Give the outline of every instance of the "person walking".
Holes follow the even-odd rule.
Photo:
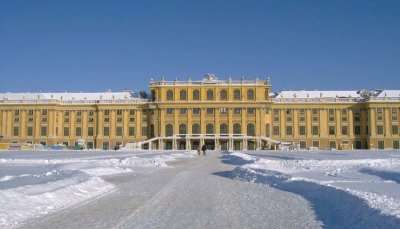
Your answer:
[[[201,149],[202,149],[203,155],[204,157],[206,154],[207,146],[205,145],[203,145]]]

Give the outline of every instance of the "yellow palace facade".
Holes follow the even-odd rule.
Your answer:
[[[213,75],[207,74],[203,80],[195,81],[168,81],[162,80],[149,82],[150,99],[141,99],[129,92],[71,93],[0,93],[0,141],[3,145],[34,144],[50,145],[61,144],[71,147],[80,142],[84,142],[87,148],[112,149],[117,145],[129,149],[141,148],[152,149],[196,149],[205,143],[210,149],[225,150],[242,150],[273,149],[287,147],[304,149],[308,148],[331,149],[399,149],[399,132],[400,90],[322,91],[288,91],[272,92],[269,80],[219,80]]]

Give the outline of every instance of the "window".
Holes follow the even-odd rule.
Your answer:
[[[356,122],[360,122],[361,119],[360,114],[360,110],[354,110],[354,121]]]
[[[34,111],[33,113],[33,110],[29,110],[28,113],[28,115],[33,115]]]
[[[348,135],[348,127],[346,126],[342,126],[341,129],[341,134],[344,135]]]
[[[241,108],[234,108],[234,114],[241,114]]]
[[[69,132],[69,128],[68,127],[64,127],[64,136],[66,137],[70,135]]]
[[[200,113],[200,108],[193,108],[193,114],[195,115],[199,115]]]
[[[348,115],[347,110],[343,109],[341,113],[341,116],[342,122],[347,122],[348,120]]]
[[[300,148],[302,149],[306,149],[307,147],[307,145],[305,141],[300,141]]]
[[[329,126],[329,135],[335,135],[336,130],[335,132],[336,129],[335,126]]]
[[[221,108],[220,109],[220,113],[222,114],[226,114],[228,109],[224,107],[223,107]]]
[[[397,108],[393,108],[392,111],[392,121],[397,121],[398,119],[398,112]]]
[[[180,110],[180,114],[186,114],[187,113],[187,109],[185,108],[181,108]]]
[[[378,125],[377,128],[377,135],[383,135],[384,130],[383,127],[384,126]]]
[[[394,140],[393,143],[393,149],[399,149],[400,148],[400,144],[398,140]]]
[[[13,135],[14,137],[18,137],[19,135],[19,127],[14,127],[13,130]]]
[[[214,98],[214,94],[213,90],[209,89],[208,91],[207,89],[207,100],[213,100]]]
[[[234,92],[234,100],[241,100],[241,93],[239,89],[235,89]]]
[[[306,135],[306,126],[299,126],[299,134],[302,136]]]
[[[305,110],[304,109],[300,109],[299,112],[299,122],[305,122]]]
[[[116,127],[116,136],[121,137],[123,136],[123,128],[121,126],[117,126],[119,127]]]
[[[280,111],[278,110],[273,110],[273,121],[275,122],[279,122],[280,118],[280,114],[279,116]]]
[[[378,141],[378,149],[384,149],[384,142],[385,141],[382,140]]]
[[[43,115],[47,115],[47,110],[42,110],[41,114]]]
[[[383,119],[383,109],[382,108],[378,108],[377,111],[377,119],[378,121],[382,121]]]
[[[167,108],[166,111],[167,114],[173,114],[174,109],[172,108]]]
[[[286,110],[286,121],[288,122],[292,122],[292,111],[290,110]]]
[[[336,141],[330,141],[329,144],[330,145],[330,149],[336,149]]]
[[[273,135],[278,136],[280,135],[280,130],[279,126],[274,126],[273,129]]]
[[[293,130],[292,126],[286,126],[286,135],[292,136],[291,135],[293,134]]]
[[[41,136],[47,136],[47,127],[46,126],[42,126],[41,129]]]
[[[392,135],[398,135],[399,129],[398,125],[392,125]]]
[[[335,120],[335,110],[333,109],[329,109],[329,114],[328,112],[329,116],[329,120],[330,122],[334,122]]]
[[[27,130],[27,135],[30,137],[34,136],[33,135],[33,127],[29,126]]]
[[[220,100],[227,100],[227,91],[224,89],[220,91]]]
[[[117,115],[122,115],[122,110],[120,109],[117,110]]]
[[[235,123],[233,126],[233,134],[241,134],[241,125],[239,123]]]
[[[207,114],[212,115],[214,112],[214,108],[207,108]]]
[[[109,127],[104,127],[103,130],[103,136],[109,136]]]
[[[166,98],[168,101],[172,101],[174,96],[173,95],[173,91],[172,90],[168,90],[166,93]]]
[[[79,137],[82,136],[81,129],[81,127],[76,127],[76,130],[75,135]]]
[[[248,108],[247,111],[248,114],[255,114],[255,108]]]
[[[214,134],[214,125],[212,124],[207,124],[206,127],[206,134]]]
[[[181,90],[180,93],[180,100],[187,100],[187,94],[186,90]]]
[[[179,127],[179,134],[182,135],[187,134],[187,128],[185,124],[181,124]]]
[[[169,137],[167,136],[173,136],[173,125],[171,124],[167,124],[165,127],[165,136]]]
[[[200,125],[197,123],[196,123],[192,125],[192,134],[200,134]]]
[[[359,126],[355,126],[354,129],[354,134],[358,136],[361,134],[361,127]]]
[[[197,90],[194,90],[192,94],[193,94],[193,100],[200,100],[200,94],[199,90],[195,89]]]
[[[249,123],[247,126],[247,135],[250,136],[255,136],[255,125],[253,123]]]
[[[108,116],[109,114],[109,110],[104,110],[104,115]]]
[[[250,100],[254,100],[255,98],[254,94],[254,90],[253,89],[249,89],[247,92],[247,99]]]
[[[312,126],[312,134],[315,135],[319,135],[319,126]]]
[[[103,150],[108,150],[109,148],[109,143],[107,142],[103,142]]]
[[[88,135],[89,137],[93,137],[94,135],[94,128],[92,127],[88,127]]]
[[[135,110],[130,110],[129,113],[129,115],[134,116],[135,114]]]
[[[129,127],[128,132],[129,130],[129,136],[131,137],[135,136],[135,127]]]
[[[319,148],[319,141],[316,140],[312,142],[313,146],[314,147]]]
[[[224,123],[220,125],[220,134],[228,134],[229,130],[228,129],[228,125]]]

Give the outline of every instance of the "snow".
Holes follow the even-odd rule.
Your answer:
[[[356,197],[361,199],[371,208],[378,210],[383,214],[400,218],[400,155],[398,151],[373,152],[369,151],[345,152],[334,152],[324,151],[316,153],[300,152],[293,153],[287,152],[277,153],[275,154],[255,153],[251,155],[240,153],[231,154],[249,162],[239,167],[248,173],[263,177],[266,179],[281,179],[285,182],[291,182],[302,181],[312,183],[346,192]]]
[[[375,97],[380,98],[386,98],[384,97],[393,98],[400,98],[400,90],[384,90]]]
[[[317,90],[313,91],[300,90],[298,91],[283,91],[277,92],[275,98],[282,98],[293,99],[297,98],[300,99],[304,99],[311,98],[309,99],[318,98],[360,98],[359,92],[355,90],[349,91],[321,91]]]
[[[135,173],[168,167],[167,163],[180,159],[193,157],[193,152],[161,152],[157,153],[135,152],[66,152],[14,152],[0,152],[0,207],[0,227],[14,228],[29,219],[37,217],[90,201],[117,190],[115,185],[106,181],[104,177]]]
[[[25,101],[34,100],[52,100],[73,101],[86,100],[90,101],[103,100],[127,100],[138,99],[130,93],[132,92],[124,91],[122,92],[58,92],[36,93],[0,93],[0,100],[21,100]]]

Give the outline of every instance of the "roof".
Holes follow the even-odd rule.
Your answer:
[[[4,93],[0,93],[0,101],[49,101],[72,102],[78,102],[117,101],[137,101],[144,100],[134,96],[132,92],[126,91],[120,92],[62,92],[58,92],[50,93],[52,92],[44,93],[9,93],[11,92]]]
[[[380,98],[400,98],[400,90],[383,90],[375,97]]]
[[[327,98],[359,98],[361,97],[359,93],[359,91],[320,91],[314,90],[316,91],[309,91],[301,90],[299,91],[283,91],[277,92],[274,98],[295,99],[306,99]]]

